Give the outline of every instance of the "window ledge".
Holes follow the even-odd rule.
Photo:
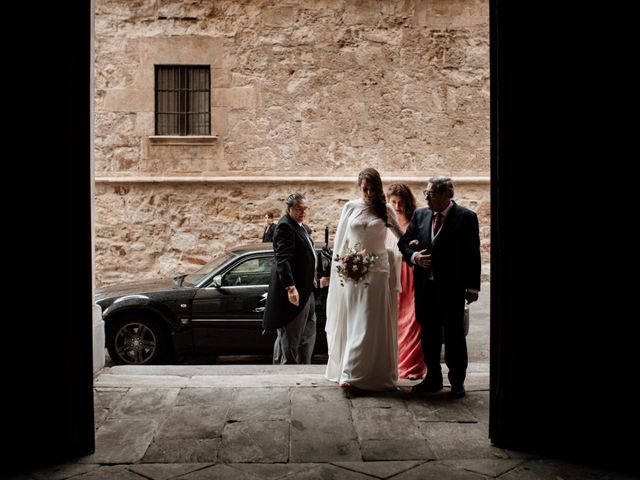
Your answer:
[[[212,135],[210,136],[149,136],[150,143],[154,145],[209,145],[215,143],[219,137]]]
[[[117,174],[110,176],[105,172],[96,173],[95,180],[96,184],[151,183],[183,183],[220,184],[261,183],[270,182],[283,184],[318,183],[325,183],[336,184],[340,183],[353,185],[356,181],[356,177],[352,175],[326,176],[317,175],[301,176],[243,175],[214,176],[210,175],[183,175],[175,174],[171,175],[145,174],[129,175]],[[384,176],[386,183],[403,183],[416,184],[422,188],[427,184],[430,177],[424,177],[412,175],[408,172],[406,176]],[[490,180],[489,176],[465,177],[452,176],[455,185],[490,185]]]

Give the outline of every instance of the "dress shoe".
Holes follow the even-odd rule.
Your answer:
[[[433,393],[442,390],[444,384],[440,383],[425,381],[413,386],[411,390],[414,393]]]
[[[467,394],[463,385],[459,385],[457,386],[452,386],[451,388],[450,397],[455,399],[464,397]]]

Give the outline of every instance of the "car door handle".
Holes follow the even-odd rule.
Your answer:
[[[258,313],[260,313],[264,312],[265,308],[266,307],[258,307],[253,309],[253,312]]]

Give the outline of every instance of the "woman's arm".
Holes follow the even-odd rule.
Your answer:
[[[387,207],[388,227],[397,239],[398,239],[405,233],[403,228],[400,225],[398,221],[397,216],[393,208],[388,204],[385,206]]]

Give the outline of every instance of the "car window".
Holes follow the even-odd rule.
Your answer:
[[[273,263],[273,257],[261,257],[249,259],[241,263],[226,273],[222,279],[222,286],[239,286],[262,285],[269,285],[271,267]]]
[[[185,277],[183,281],[182,285],[191,287],[194,286],[213,271],[237,256],[237,254],[231,252],[223,251],[211,261],[195,272]]]

